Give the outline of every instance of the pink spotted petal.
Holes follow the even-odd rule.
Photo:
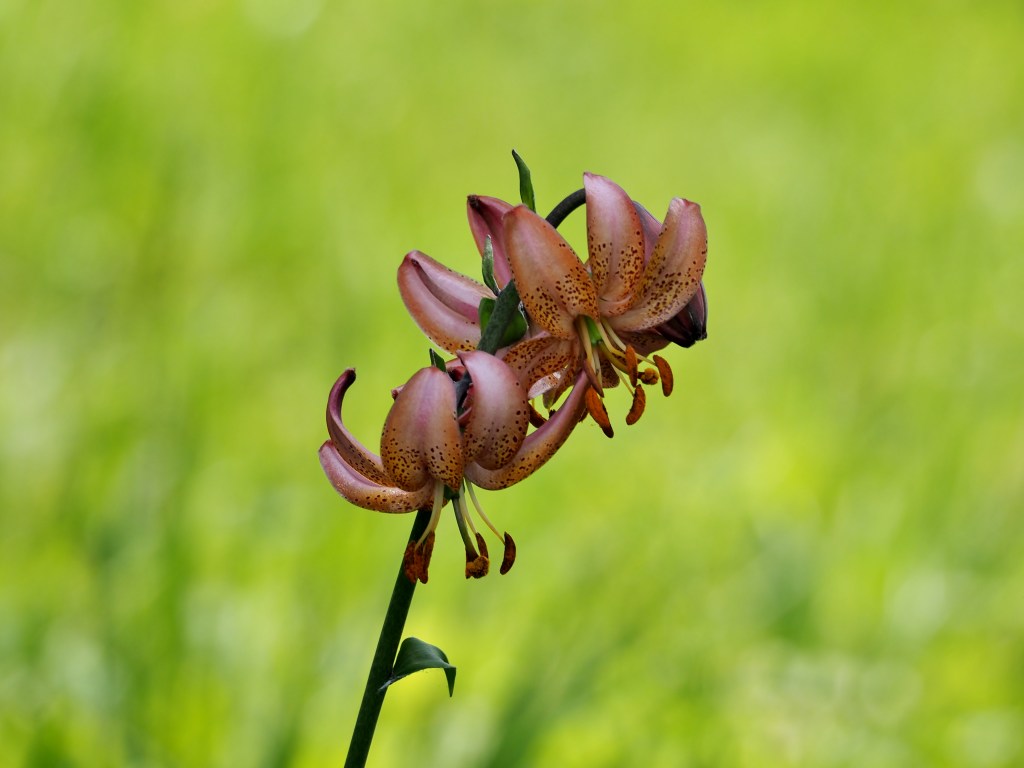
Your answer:
[[[529,424],[530,411],[525,389],[509,366],[498,358],[485,352],[476,351],[458,354],[471,378],[470,406],[463,433],[464,461],[475,461],[485,468],[494,469],[507,463],[521,447]]]
[[[644,274],[644,239],[642,221],[631,200],[621,187],[605,177],[587,173],[584,177],[589,258],[588,264],[596,290],[601,316],[611,317],[621,314],[627,310]]]
[[[617,330],[631,331],[648,329],[666,321],[681,311],[698,290],[706,261],[707,247],[707,232],[699,205],[676,197],[670,204],[661,233],[646,267],[643,282],[635,303],[628,311],[612,320],[613,327]]]
[[[526,478],[546,463],[565,442],[586,411],[584,395],[589,385],[584,374],[580,374],[577,378],[573,389],[562,406],[543,425],[527,436],[521,448],[510,462],[499,469],[489,470],[476,464],[467,465],[466,478],[476,485],[489,490],[498,490],[512,485]]]
[[[524,206],[516,206],[504,216],[505,244],[516,285],[523,303],[532,321],[554,336],[567,339],[575,336],[574,319],[580,315],[598,317],[597,295],[587,271],[569,245],[554,228],[538,215]]]
[[[413,251],[405,256],[398,270],[398,284],[400,293],[408,311],[421,330],[436,344],[449,352],[474,349],[480,340],[478,310],[481,298],[494,298],[494,294],[483,285],[446,267],[420,251]]]
[[[339,453],[335,445],[330,441],[326,441],[319,450],[320,462],[326,475],[338,493],[351,503],[366,509],[391,513],[412,511],[431,504],[433,486],[429,484],[417,491],[407,491],[372,481],[348,464]]]
[[[494,274],[499,288],[503,288],[511,280],[512,275],[504,245],[503,216],[514,206],[497,198],[471,195],[467,201],[467,213],[472,234],[482,256],[484,252],[486,238],[490,235],[494,259]]]
[[[428,367],[419,370],[404,386],[398,394],[386,419],[381,440],[381,456],[384,469],[397,486],[408,491],[417,491],[432,480],[440,480],[454,490],[461,485],[463,466],[462,440],[456,414],[455,388],[447,374],[434,367]]]
[[[335,448],[345,462],[370,481],[388,485],[389,480],[383,468],[380,458],[360,443],[345,426],[342,419],[341,410],[344,397],[348,389],[356,379],[355,368],[349,368],[342,373],[330,391],[326,414],[327,428]]]
[[[633,205],[640,219],[642,227],[644,239],[644,261],[645,265],[650,259],[663,225],[641,205],[634,201]]]

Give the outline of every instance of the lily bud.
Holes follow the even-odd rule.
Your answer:
[[[481,254],[485,253],[487,237],[490,237],[493,260],[493,270],[499,289],[504,287],[512,278],[504,244],[502,218],[514,206],[497,198],[486,196],[470,195],[467,200],[467,214],[471,231],[475,242]]]

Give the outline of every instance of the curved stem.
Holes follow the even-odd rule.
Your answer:
[[[585,189],[582,188],[569,195],[556,205],[548,215],[546,219],[551,226],[557,228],[565,219],[572,212],[585,203]]]
[[[362,768],[365,764],[387,688],[382,688],[391,675],[416,585],[416,581],[410,581],[400,565],[399,571],[381,630],[357,717],[344,768]],[[431,508],[418,510],[409,538],[410,541],[417,541],[425,529],[430,518]]]

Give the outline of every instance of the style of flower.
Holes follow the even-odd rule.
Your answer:
[[[327,405],[327,425],[330,438],[320,447],[320,463],[335,489],[351,503],[372,510],[395,513],[430,508],[432,513],[424,534],[407,548],[404,565],[408,578],[426,582],[429,560],[442,507],[451,499],[466,551],[466,577],[483,577],[490,567],[487,548],[470,515],[468,501],[505,547],[501,573],[508,571],[515,559],[515,545],[510,535],[499,533],[480,507],[473,486],[496,490],[512,485],[536,471],[559,449],[586,411],[582,395],[568,397],[564,405],[540,428],[527,435],[530,411],[525,391],[516,376],[501,360],[483,351],[462,352],[447,372],[435,367],[422,368],[397,393],[384,425],[379,456],[362,445],[344,425],[341,410],[345,394],[356,378],[354,369],[345,370],[332,388]],[[459,381],[468,374],[470,383],[459,403]]]
[[[643,411],[646,398],[641,385],[660,381],[665,396],[672,390],[672,372],[664,358],[647,355],[670,341],[657,328],[677,317],[700,291],[707,250],[707,231],[698,205],[681,198],[672,199],[662,226],[632,201],[617,184],[599,175],[585,174],[585,186],[589,260],[585,266],[553,226],[525,206],[514,207],[503,217],[503,244],[517,288],[530,319],[546,333],[516,344],[503,358],[521,374],[521,380],[535,381],[554,376],[554,398],[584,370],[592,387],[587,396],[588,411],[611,437],[611,427],[602,401],[604,388],[622,382],[634,396],[626,424],[636,423]],[[639,362],[651,366],[640,371]]]

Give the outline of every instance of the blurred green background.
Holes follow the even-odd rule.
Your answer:
[[[1024,9],[1019,2],[622,4],[273,0],[78,3],[0,0],[0,764],[35,766],[317,766],[341,764],[378,629],[411,520],[354,509],[335,496],[317,465],[327,390],[343,367],[359,367],[347,420],[374,447],[393,387],[427,361],[425,342],[404,312],[393,279],[401,255],[416,247],[467,273],[479,265],[463,212],[467,193],[517,198],[513,146],[531,163],[541,210],[580,186],[583,170],[608,174],[659,217],[676,194],[701,202],[710,232],[708,342],[671,353],[677,393],[651,399],[642,422],[607,441],[591,421],[529,482],[483,499],[490,516],[516,536],[521,555],[511,575],[466,583],[456,526],[444,519],[428,585],[418,591],[406,631],[443,647],[460,670],[453,700],[436,670],[408,678],[387,697],[371,766],[1011,766],[1024,764],[1024,260]],[[583,216],[577,212],[563,229],[583,249]],[[610,398],[615,418],[629,406],[622,392]]]

